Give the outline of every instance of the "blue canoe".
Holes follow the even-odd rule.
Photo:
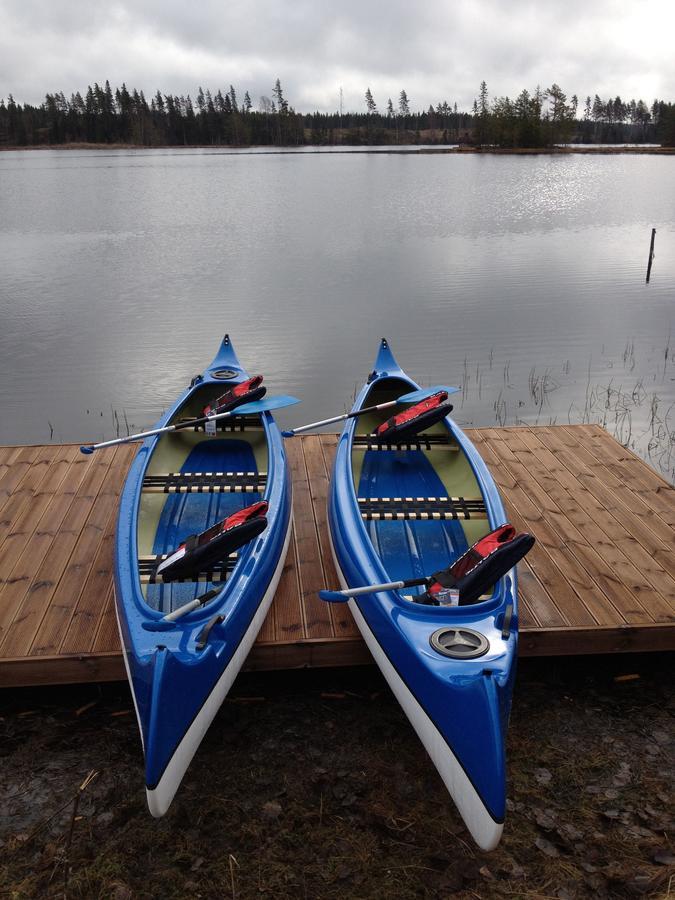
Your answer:
[[[412,600],[423,588],[383,592],[349,599],[350,609],[372,654],[435,765],[476,843],[486,851],[495,847],[501,837],[505,812],[505,738],[511,703],[517,646],[517,575],[514,567],[478,602],[465,606],[426,606]],[[506,522],[503,506],[493,480],[476,449],[454,421],[447,417],[395,449],[375,445],[368,437],[388,414],[369,413],[349,420],[338,442],[329,500],[329,523],[334,558],[343,589],[420,578],[447,567],[485,534]],[[393,399],[417,388],[397,363],[386,341],[382,341],[373,371],[355,401],[353,411]]]
[[[283,568],[291,530],[291,484],[282,437],[269,411],[256,414],[223,419],[215,435],[191,428],[146,439],[130,468],[121,497],[116,537],[115,577],[118,623],[145,756],[147,802],[153,816],[165,814],[191,760],[244,661],[266,615]],[[260,534],[207,571],[192,573],[187,580],[164,582],[156,570],[189,536],[201,533],[257,501],[267,501],[267,526]],[[216,357],[159,422],[159,427],[199,415],[205,406],[247,378],[227,335]],[[173,621],[164,621],[166,615],[211,591],[211,597],[203,606]]]

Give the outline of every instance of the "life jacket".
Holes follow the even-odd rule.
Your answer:
[[[420,596],[418,602],[434,605],[439,605],[437,595],[444,590],[455,588],[459,590],[459,605],[466,605],[474,603],[520,560],[526,555],[535,543],[534,537],[528,533],[517,534],[515,528],[509,524],[505,524],[482,538],[471,547],[449,567],[433,574],[426,593]]]
[[[268,510],[268,501],[259,501],[237,512],[198,535],[190,536],[158,566],[155,574],[167,582],[179,579],[186,579],[201,572],[208,572],[210,567],[223,560],[232,552],[247,543],[263,531],[267,525],[266,514]]]
[[[263,375],[256,375],[236,385],[203,408],[202,415],[207,416],[229,411],[244,403],[252,402],[260,399],[266,394],[266,388],[262,386]]]
[[[374,439],[379,443],[397,443],[411,437],[445,418],[453,409],[452,403],[447,402],[449,394],[445,391],[441,391],[425,399],[404,411],[393,416],[377,427],[374,433]]]

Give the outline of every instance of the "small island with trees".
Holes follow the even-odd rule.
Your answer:
[[[457,103],[443,100],[423,111],[414,111],[404,88],[395,101],[388,97],[381,107],[368,86],[364,92],[364,112],[297,112],[289,103],[278,78],[269,96],[261,95],[255,106],[247,90],[240,99],[233,85],[213,92],[199,87],[196,97],[157,93],[148,100],[143,92],[123,85],[113,90],[107,80],[102,88],[98,83],[67,98],[63,92],[47,93],[40,106],[17,103],[13,96],[0,100],[0,149],[78,146],[175,147],[322,146],[367,146],[426,145],[492,151],[545,150],[625,145],[675,147],[675,103],[657,100],[648,105],[644,100],[592,97],[568,97],[556,82],[546,89],[523,90],[516,98],[490,97],[484,80],[470,111],[459,110]]]

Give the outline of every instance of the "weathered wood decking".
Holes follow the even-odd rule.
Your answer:
[[[512,523],[535,534],[538,544],[519,568],[521,595],[521,656],[675,649],[675,489],[597,426],[537,426],[468,431],[499,484]],[[124,677],[113,606],[112,550],[118,494],[136,447],[127,444],[85,458],[76,445],[0,447],[0,686],[112,680]],[[295,534],[274,603],[246,665],[250,670],[354,664],[370,660],[346,606],[321,603],[316,594],[320,588],[337,584],[328,542],[326,499],[336,435],[312,435],[286,442],[294,480]]]

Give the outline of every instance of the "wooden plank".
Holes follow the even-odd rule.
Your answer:
[[[31,502],[19,517],[18,521],[6,536],[0,548],[0,642],[2,642],[41,561],[48,550],[74,496],[86,463],[75,447],[63,447],[37,487]],[[9,647],[2,655],[15,656]]]
[[[0,484],[2,483],[2,479],[9,468],[12,461],[16,456],[19,451],[27,448],[16,446],[0,446]]]
[[[612,573],[599,556],[574,553],[578,546],[585,543],[584,538],[564,514],[572,502],[564,487],[553,479],[532,446],[528,444],[522,431],[506,430],[502,432],[504,440],[513,454],[515,461],[511,463],[511,471],[527,486],[526,490],[540,504],[545,516],[564,543],[564,552],[558,562],[564,575],[591,613],[597,623],[603,625],[623,625],[627,621],[621,612],[622,606],[632,610],[634,603],[625,593],[615,591],[612,582]],[[584,623],[575,622],[570,624],[580,625]],[[604,590],[609,585],[609,592]]]
[[[593,587],[586,571],[579,563],[562,538],[561,531],[555,524],[556,517],[560,515],[560,510],[545,493],[535,479],[534,464],[528,459],[521,463],[512,435],[509,442],[504,434],[503,463],[522,487],[522,491],[532,503],[533,508],[542,511],[542,523],[533,532],[538,541],[542,542],[549,556],[560,572],[563,579],[572,589],[579,601],[573,600],[574,607],[570,607],[570,597],[561,598],[570,625],[578,625],[598,623],[619,624],[623,622],[613,607]]]
[[[101,476],[102,483],[100,489],[91,504],[82,503],[82,515],[89,511],[84,525],[78,529],[75,517],[77,498],[69,513],[68,524],[76,534],[73,549],[56,587],[53,592],[29,650],[30,655],[51,655],[57,651],[63,641],[76,608],[80,607],[81,614],[87,609],[98,620],[101,600],[105,595],[106,584],[99,593],[85,592],[95,557],[107,526],[112,528],[116,519],[117,503],[130,460],[128,447],[121,446],[108,450],[105,455],[108,465]],[[86,489],[92,494],[96,484],[91,480]],[[61,547],[62,552],[66,552],[68,547]]]
[[[665,571],[655,564],[651,565],[639,545],[584,487],[575,478],[575,487],[568,492],[576,504],[569,511],[570,519],[584,536],[589,546],[594,547],[628,588],[649,617],[656,621],[675,621],[675,584]],[[538,433],[541,440],[568,469],[573,474],[574,458],[565,448],[560,437],[543,427]],[[633,558],[640,560],[642,571],[632,562]]]
[[[653,510],[671,527],[675,527],[675,488],[637,456],[617,442],[599,426],[579,426],[581,432],[593,449],[594,454],[600,463],[625,484],[628,490],[652,506]]]
[[[12,495],[17,486],[33,463],[41,451],[41,447],[23,447],[19,448],[8,448],[4,455],[4,461],[0,462],[0,516],[5,503]]]
[[[524,628],[534,628],[540,625],[534,610],[540,601],[537,596],[538,592],[543,592],[544,588],[539,583],[528,562],[524,560],[518,564],[518,609],[520,626]],[[547,596],[547,602],[551,602]]]
[[[327,511],[329,488],[329,473],[332,468],[332,459],[337,441],[337,435],[312,435],[311,440],[303,439],[303,445],[309,480],[311,487],[313,508],[319,541],[322,562],[323,582],[325,587],[336,589],[340,587],[331,549]],[[333,627],[333,632],[336,637],[359,637],[359,632],[347,604],[327,604]],[[330,462],[325,459],[325,450],[328,454]]]
[[[274,642],[276,633],[276,614],[274,600],[269,609],[266,617],[257,636],[257,640],[263,642]]]
[[[79,597],[73,611],[71,620],[61,636],[61,642],[57,649],[59,653],[72,654],[93,652],[95,641],[112,595],[114,537],[117,518],[117,507],[112,506],[103,535],[100,541],[88,575],[79,592]]]
[[[26,687],[31,686],[105,682],[126,680],[126,675],[122,656],[119,647],[111,652],[94,654],[60,655],[49,657],[26,657],[3,659],[0,669],[0,687]]]
[[[519,642],[519,656],[525,657],[562,655],[566,656],[614,653],[622,653],[675,651],[675,629],[662,625],[649,625],[631,626],[627,625],[620,628],[597,628],[534,629],[521,632]]]
[[[328,494],[339,434],[322,434],[320,438],[320,442],[325,478],[323,489],[315,502],[324,566],[325,579],[327,587],[336,589],[340,587],[331,547],[327,512]],[[332,614],[336,636],[351,637],[358,637],[360,633],[347,604],[333,605]]]
[[[116,650],[120,653],[120,640],[115,609],[114,586],[111,581],[103,603],[103,613],[93,643],[93,652],[96,654],[102,654]]]
[[[597,497],[609,508],[610,504],[628,512],[631,518],[636,517],[646,536],[653,535],[667,546],[672,546],[675,541],[675,530],[663,520],[641,496],[628,489],[626,483],[620,479],[605,465],[598,461],[597,455],[584,447],[584,457],[587,466],[595,476],[597,488],[604,493]],[[533,450],[543,447],[533,431],[520,429],[518,433],[520,440]],[[577,429],[582,426],[570,426]]]
[[[305,636],[302,606],[300,594],[299,569],[295,536],[295,526],[294,524],[287,556],[273,603],[274,615],[275,640],[281,642],[289,640],[298,640]]]
[[[540,599],[550,601],[543,606],[533,606],[533,611],[542,625],[553,627],[571,623],[580,619],[579,625],[588,620],[589,614],[571,587],[565,580],[553,557],[560,554],[560,542],[558,537],[545,521],[541,512],[531,501],[524,490],[519,487],[507,464],[509,457],[509,450],[494,430],[486,428],[485,439],[490,441],[493,452],[500,458],[500,464],[492,467],[493,476],[504,492],[504,498],[509,520],[519,530],[530,531],[538,541],[528,556],[528,563],[546,592]],[[506,483],[510,485],[509,489],[504,488]]]
[[[79,480],[74,497],[69,498],[68,494],[60,494],[59,498],[64,500],[57,513],[55,504],[52,539],[37,568],[33,559],[33,572],[20,605],[0,645],[0,655],[14,655],[28,655],[44,616],[48,613],[62,576],[110,467],[112,453],[95,455],[85,462],[83,478],[76,463],[71,468],[74,483]],[[60,611],[55,606],[53,615],[60,615]],[[96,543],[100,538],[100,529],[95,535]],[[66,603],[73,603],[72,598],[66,597]]]
[[[539,439],[541,431],[537,427],[534,443],[529,443],[535,455],[549,475],[541,478],[544,489],[561,510],[561,516],[550,516],[568,546],[626,623],[636,624],[654,621],[638,601],[632,590],[621,581],[611,563],[597,551],[597,533],[592,540],[578,525],[586,520],[576,493],[578,485],[575,477]]]
[[[48,446],[41,448],[31,448],[39,451],[28,467],[23,469],[23,477],[15,485],[0,510],[0,554],[2,553],[1,546],[8,533],[16,528],[22,513],[26,510],[28,503],[32,504],[33,498],[39,484],[62,449],[57,446]]]
[[[642,469],[643,473],[648,472],[658,480],[658,491],[650,490],[650,504],[645,503],[643,495],[630,491],[626,491],[626,482],[616,477],[606,465],[599,461],[597,453],[589,448],[590,441],[570,428],[561,426],[551,431],[551,436],[561,442],[568,450],[566,464],[570,469],[570,459],[573,468],[593,477],[597,483],[604,485],[609,490],[618,490],[618,495],[626,499],[621,505],[626,511],[647,518],[651,523],[651,530],[672,545],[675,534],[673,528],[672,515],[675,511],[675,488],[665,483],[661,484],[662,479],[658,474],[651,471],[642,460],[634,459]],[[654,493],[661,501],[661,506],[671,523],[666,522],[653,508]],[[604,444],[608,435],[603,431],[604,438],[600,438],[600,444]],[[597,430],[592,433],[597,436]],[[635,484],[634,477],[631,482]]]
[[[469,434],[494,474],[514,526],[533,531],[540,542],[519,567],[521,656],[675,649],[675,624],[672,617],[659,619],[659,605],[675,601],[673,508],[675,493],[667,483],[597,426],[521,427],[471,430]],[[0,662],[0,684],[70,683],[124,678],[113,600],[112,549],[118,490],[136,447],[119,447],[96,495],[95,483],[83,477],[89,463],[74,446],[0,448],[0,484],[7,488],[0,514],[0,635],[3,639]],[[314,592],[335,579],[325,508],[336,435],[315,435],[288,442],[295,485],[295,517],[302,517],[302,533],[295,531],[275,600],[244,668],[255,670],[308,666],[360,664],[371,660],[345,606],[327,610]],[[22,637],[30,634],[29,621],[39,622],[27,654]],[[350,630],[341,638],[340,616],[344,614]]]
[[[300,591],[303,611],[305,636],[309,638],[334,637],[328,606],[318,598],[318,591],[323,588],[323,577],[318,539],[312,506],[310,489],[301,441],[291,440],[286,443],[287,452],[293,480],[293,498],[297,557],[303,563],[299,569]]]
[[[352,638],[328,638],[282,643],[255,643],[243,667],[243,671],[266,671],[283,669],[349,666],[375,664],[365,642],[359,637]]]
[[[519,634],[519,657],[658,651],[675,651],[675,628],[662,625],[617,627],[599,628],[523,629]],[[0,687],[12,687],[53,684],[84,683],[125,680],[126,676],[116,629],[113,637],[118,647],[97,653],[3,659],[0,669]],[[280,669],[374,664],[364,642],[359,639],[339,639],[335,638],[276,643],[255,643],[243,667],[243,671],[267,671]]]

